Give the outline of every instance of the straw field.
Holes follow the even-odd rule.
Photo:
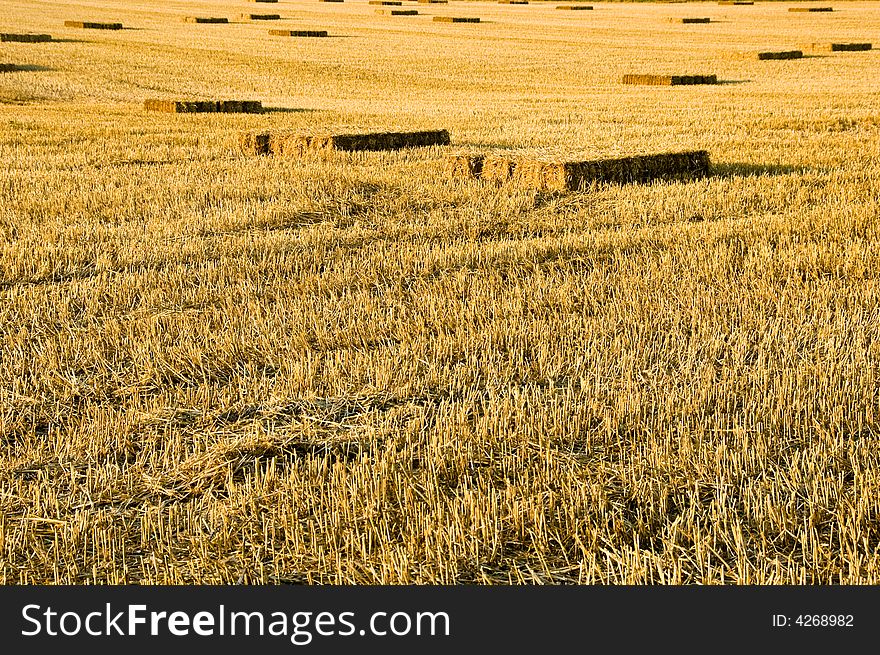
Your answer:
[[[422,3],[412,19],[389,21],[364,0],[271,3],[283,30],[328,30],[330,38],[274,38],[262,23],[192,26],[185,16],[235,16],[262,6],[235,0],[150,3],[16,0],[3,10],[0,33],[52,34],[51,43],[0,43],[0,60],[20,67],[0,77],[0,581],[6,583],[521,583],[747,584],[880,583],[880,111],[877,104],[877,50],[837,51],[771,64],[739,53],[790,50],[802,44],[880,43],[880,3],[837,2],[832,13],[792,14],[782,2],[750,6],[599,3],[582,16],[537,1],[521,7],[487,2]],[[511,179],[498,184],[444,174],[448,154],[529,152],[535,161],[594,162],[663,153],[708,152],[712,167],[707,177],[636,184],[593,183],[583,191],[535,189]],[[398,133],[448,129],[451,146],[281,157],[242,153],[241,135]],[[144,108],[151,101],[259,100],[262,113],[165,113]],[[717,85],[624,86],[624,74],[717,74]],[[65,20],[123,23],[125,30],[87,30],[65,27]],[[461,162],[487,175],[509,159]],[[475,26],[433,22],[433,16],[481,17]],[[669,18],[709,16],[709,25],[681,25]]]

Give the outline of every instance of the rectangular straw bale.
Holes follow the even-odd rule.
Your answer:
[[[123,28],[122,23],[102,23],[94,22],[72,21],[64,21],[64,26],[69,27],[88,29],[120,30]]]
[[[434,16],[432,20],[435,22],[464,23],[479,23],[481,18],[477,17],[461,17],[439,16]]]
[[[448,0],[416,0],[419,2],[417,3],[426,4],[448,4]]]
[[[498,0],[498,4],[524,5],[529,4],[529,0]]]
[[[262,113],[262,105],[260,101],[223,100],[219,101],[189,101],[149,99],[143,103],[146,110],[174,113]]]
[[[516,159],[498,155],[488,155],[483,160],[481,173],[480,177],[485,180],[497,182],[504,182],[512,179],[517,171],[519,163]]]
[[[402,1],[394,0],[369,0],[368,4],[373,5],[402,6]]]
[[[259,133],[241,136],[240,143],[245,150],[256,154],[293,155],[301,155],[306,153],[336,150],[341,151],[367,151],[396,150],[413,147],[424,147],[438,145],[448,145],[451,141],[447,130],[435,130],[433,131],[322,135],[311,136],[291,133]]]
[[[593,10],[593,6],[587,5],[562,5],[555,8],[558,10]]]
[[[260,20],[280,20],[281,16],[278,14],[240,14],[240,19],[243,20],[259,21]]]
[[[733,5],[755,5],[754,1],[748,0],[721,0],[717,3],[720,5],[724,5],[728,6]]]
[[[444,171],[449,177],[456,178],[480,178],[482,173],[485,156],[481,154],[459,154],[448,157],[444,160]]]
[[[329,33],[325,30],[289,30],[269,29],[268,34],[274,36],[299,37],[327,37]]]
[[[272,135],[269,133],[244,133],[239,136],[239,145],[242,151],[248,154],[267,155],[271,154],[271,141]]]
[[[803,52],[799,50],[795,50],[791,51],[776,51],[758,52],[756,57],[760,60],[781,60],[798,59],[803,57]]]
[[[834,8],[830,7],[792,7],[787,10],[790,12],[808,12],[812,13],[819,12],[832,12]]]
[[[418,10],[398,9],[379,9],[375,10],[377,14],[380,14],[396,16],[405,16],[418,15]]]
[[[812,43],[804,46],[804,49],[813,52],[831,52],[854,51],[865,51],[872,50],[872,43]]]
[[[529,160],[517,163],[514,177],[524,184],[541,189],[571,191],[581,189],[593,182],[624,183],[644,183],[656,180],[689,180],[707,176],[711,170],[709,155],[707,151],[688,151],[677,153],[670,153],[576,162],[544,162]]]
[[[229,23],[228,18],[222,17],[188,17],[183,18],[183,22],[191,23],[206,24],[220,24]]]
[[[634,85],[659,85],[663,86],[682,85],[717,84],[717,75],[661,75],[639,74],[628,74],[623,76],[623,83]]]
[[[2,33],[0,36],[0,42],[14,42],[31,43],[48,42],[52,40],[51,34],[22,34]]]
[[[262,3],[276,3],[279,1],[277,0],[248,0],[249,2]]]
[[[668,20],[673,23],[692,24],[710,23],[711,19],[707,17],[703,18],[685,17],[687,18],[669,18]]]

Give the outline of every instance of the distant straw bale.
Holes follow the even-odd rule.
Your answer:
[[[589,5],[561,5],[556,7],[557,10],[593,10],[593,6]]]
[[[416,147],[442,146],[450,144],[450,138],[447,130],[434,130],[432,131],[371,133],[310,136],[290,133],[256,133],[241,135],[240,144],[245,151],[253,154],[300,155],[312,152],[317,153],[331,151],[390,151]]]
[[[397,6],[401,6],[403,4],[402,1],[394,0],[369,0],[368,4],[373,5]]]
[[[0,42],[42,43],[52,41],[51,35],[47,34],[26,34],[4,33],[0,33]]]
[[[717,84],[717,75],[661,75],[639,74],[628,74],[623,76],[623,83],[633,85],[657,85],[664,86]]]
[[[720,0],[717,5],[724,5],[728,6],[733,5],[755,5],[754,1],[750,0]]]
[[[798,59],[803,57],[803,52],[799,50],[794,50],[790,51],[773,51],[757,52],[757,60],[783,60]]]
[[[240,19],[243,20],[257,21],[264,20],[280,20],[281,16],[278,14],[240,14]]]
[[[792,7],[787,10],[790,12],[807,12],[811,13],[822,12],[832,12],[834,8],[830,7]]]
[[[396,16],[407,16],[418,15],[418,10],[400,9],[379,9],[375,10],[377,14],[380,14]]]
[[[479,23],[481,18],[477,17],[461,17],[439,16],[434,16],[432,20],[435,22],[464,23]]]
[[[835,52],[858,51],[865,51],[872,50],[872,43],[811,43],[804,46],[803,49],[810,52]]]
[[[221,100],[217,101],[188,101],[150,99],[143,102],[146,110],[170,113],[261,113],[263,109],[260,101]]]
[[[269,29],[268,34],[272,36],[297,37],[328,37],[328,31],[324,30],[291,30]]]
[[[710,23],[711,19],[707,17],[687,17],[683,18],[668,18],[669,22],[685,24],[695,24]]]
[[[222,17],[194,17],[188,16],[183,18],[183,22],[191,23],[206,24],[224,24],[229,22],[228,18]]]
[[[64,26],[73,28],[90,29],[113,30],[119,30],[123,29],[122,23],[107,23],[95,22],[73,21],[68,20],[64,22]]]

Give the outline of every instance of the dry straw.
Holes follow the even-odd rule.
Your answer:
[[[593,6],[587,5],[562,5],[555,8],[558,10],[593,10]]]
[[[169,113],[261,113],[263,109],[260,101],[221,100],[217,101],[184,101],[149,99],[144,102],[144,109]]]
[[[418,10],[402,9],[379,9],[375,10],[377,14],[380,14],[396,16],[407,16],[418,15]]]
[[[812,13],[819,12],[832,12],[834,8],[830,7],[793,7],[788,9],[789,12],[808,12]]]
[[[480,23],[480,17],[461,17],[439,16],[433,16],[433,22],[465,23]]]
[[[707,17],[704,18],[702,17],[697,18],[693,17],[688,17],[684,18],[668,18],[669,22],[687,24],[693,24],[710,23],[711,19]]]
[[[623,76],[623,83],[633,85],[658,85],[662,86],[689,85],[717,84],[717,75],[661,75],[639,74],[628,74]]]
[[[717,3],[720,5],[730,6],[731,5],[754,5],[755,3],[750,0],[721,0]]]
[[[497,0],[499,5],[500,4],[523,5],[529,4],[529,0]]]
[[[300,155],[312,152],[317,153],[331,151],[390,151],[416,147],[443,146],[450,144],[450,137],[447,130],[433,130],[429,131],[372,133],[310,136],[286,133],[249,133],[241,136],[240,145],[245,152],[255,154]]]
[[[370,0],[367,4],[374,5],[397,6],[401,6],[403,2],[396,0]]]
[[[68,20],[63,23],[67,27],[86,29],[118,30],[124,29],[122,23],[106,23],[94,22],[74,21]]]
[[[48,42],[52,40],[51,34],[22,34],[0,33],[0,42],[12,42],[33,43]]]
[[[775,51],[757,52],[757,60],[783,60],[798,59],[803,57],[803,52],[799,50],[794,50],[790,51]]]
[[[246,20],[254,21],[267,20],[280,20],[281,16],[278,14],[241,14],[239,19]]]
[[[229,22],[228,18],[222,17],[188,17],[183,18],[183,22],[191,23],[208,24],[224,24]]]
[[[272,36],[297,37],[328,37],[328,31],[324,30],[291,30],[269,29],[268,34]]]

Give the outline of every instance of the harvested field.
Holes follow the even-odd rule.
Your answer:
[[[225,24],[229,23],[228,18],[222,17],[184,17],[182,21],[188,23],[211,24]]]
[[[803,57],[803,52],[799,50],[794,50],[790,51],[765,51],[757,53],[757,59],[762,60],[782,60],[799,59]]]
[[[804,50],[811,52],[842,52],[865,51],[872,50],[872,43],[811,43],[804,46]]]
[[[281,14],[240,14],[240,20],[252,21],[273,20],[281,20]],[[321,0],[324,1],[342,1],[340,0]]]
[[[67,20],[63,22],[66,27],[85,29],[110,30],[119,30],[123,29],[122,23],[89,22]]]
[[[0,42],[40,43],[53,41],[51,35],[47,34],[27,34],[5,33],[0,33]]]
[[[686,85],[700,85],[717,84],[718,80],[716,75],[664,75],[642,74],[627,74],[623,76],[623,84],[636,85],[658,85],[663,86]]]
[[[413,132],[385,132],[310,136],[280,132],[276,133],[248,133],[241,136],[239,143],[241,148],[247,153],[253,154],[298,155],[310,152],[333,151],[392,151],[413,148],[450,145],[450,136],[447,130],[430,130]]]
[[[3,32],[53,33],[51,45],[0,43],[0,60],[26,67],[0,76],[0,578],[3,584],[242,585],[879,585],[880,581],[880,128],[875,52],[837,52],[787,63],[758,61],[754,53],[816,43],[870,42],[880,33],[880,2],[851,0],[823,19],[792,17],[778,1],[748,7],[607,2],[577,20],[544,3],[516,9],[489,2],[440,5],[425,18],[379,21],[365,1],[327,8],[311,0],[288,0],[267,10],[298,22],[196,28],[179,20],[183,15],[230,16],[261,9],[237,0],[132,3],[125,0],[16,0],[4,4]],[[558,165],[693,151],[711,153],[710,175],[639,184],[588,181],[572,193]],[[444,127],[451,145],[368,152],[310,150],[290,139],[290,157],[270,154],[282,136],[427,131]],[[152,112],[143,106],[147,99],[260,99],[262,114]],[[709,73],[724,83],[678,87],[620,86],[627,73]],[[267,36],[270,26],[324,29],[341,38],[296,40]],[[121,21],[130,30],[102,32],[61,28],[67,17]],[[434,14],[481,16],[481,26],[432,23]],[[665,22],[675,16],[710,16],[715,23],[690,29]],[[434,650],[444,642],[391,638],[385,646]],[[501,185],[473,177],[477,168],[506,179]]]
[[[480,17],[462,17],[440,16],[434,16],[432,20],[435,22],[464,23],[480,23]]]
[[[374,13],[395,16],[411,16],[419,14],[418,10],[400,9],[377,9]]]
[[[146,110],[170,113],[261,113],[263,110],[261,101],[246,100],[248,101],[230,100],[208,101],[183,101],[150,99],[143,102]]]
[[[292,30],[272,29],[267,32],[271,36],[298,37],[326,37],[329,35],[327,30]]]

